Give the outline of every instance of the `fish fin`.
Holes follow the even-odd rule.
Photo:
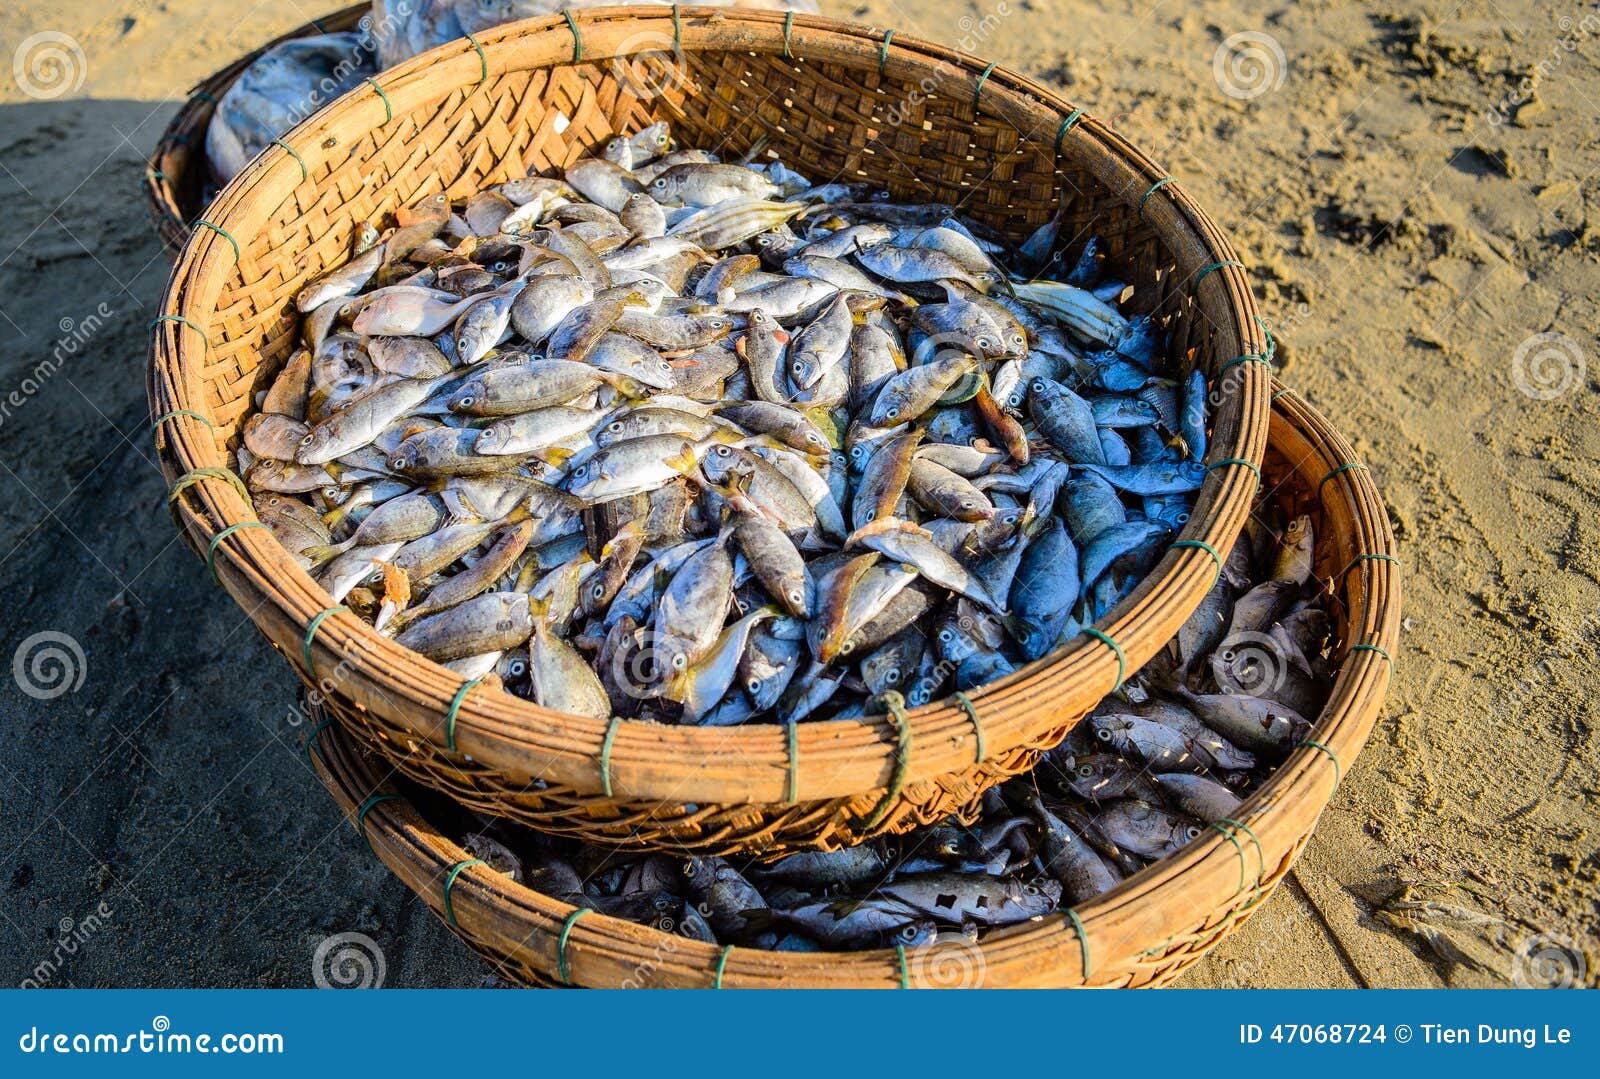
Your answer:
[[[577,451],[558,446],[550,446],[539,452],[539,457],[552,467],[560,469]]]
[[[546,598],[529,595],[528,600],[530,615],[536,624],[545,621],[549,615],[550,601]]]
[[[696,475],[699,469],[699,463],[694,455],[692,446],[686,444],[679,452],[668,456],[665,460],[666,464],[681,475],[688,477]]]
[[[324,545],[316,545],[302,549],[301,554],[312,560],[314,564],[320,565],[337,557],[353,547],[354,543],[353,537],[339,543]]]

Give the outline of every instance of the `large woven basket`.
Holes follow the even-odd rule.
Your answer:
[[[208,175],[205,148],[205,134],[218,102],[244,70],[267,51],[284,42],[310,36],[355,30],[371,12],[371,3],[359,3],[310,22],[271,41],[222,68],[197,84],[163,133],[151,155],[142,184],[150,216],[169,258],[176,259],[193,231],[194,223],[205,210]]]
[[[1213,582],[1213,552],[1229,551],[1255,495],[1270,406],[1269,344],[1232,247],[1177,183],[1109,129],[1025,78],[907,36],[815,18],[754,12],[627,7],[512,24],[419,56],[317,114],[256,160],[221,193],[177,263],[155,327],[149,390],[160,455],[182,530],[255,623],[356,736],[406,774],[482,811],[603,843],[717,851],[839,845],[976,810],[982,790],[1030,766],[1115,685],[1173,635]],[[443,189],[456,194],[531,172],[556,171],[614,135],[664,117],[684,143],[740,152],[764,136],[789,165],[815,177],[872,180],[901,199],[946,202],[1016,238],[1063,210],[1063,236],[1105,238],[1113,274],[1136,285],[1139,309],[1165,319],[1172,360],[1198,363],[1216,378],[1212,466],[1183,539],[1096,632],[976,694],[974,711],[947,700],[913,711],[903,726],[883,717],[798,724],[791,737],[775,724],[711,729],[562,716],[500,692],[472,691],[460,676],[408,652],[340,610],[261,527],[228,462],[242,420],[293,345],[292,296],[305,281],[343,259],[356,227]],[[666,87],[652,98],[634,91],[642,82]],[[672,66],[643,79],[641,64]]]
[[[1400,615],[1399,571],[1387,518],[1372,481],[1345,441],[1319,414],[1295,395],[1286,395],[1274,411],[1267,474],[1273,497],[1291,512],[1311,512],[1317,525],[1316,573],[1329,591],[1342,663],[1329,699],[1309,740],[1243,805],[1236,818],[1248,831],[1220,825],[1189,846],[1072,913],[992,933],[977,944],[934,944],[929,950],[796,954],[718,948],[591,912],[575,919],[574,908],[532,891],[471,860],[455,841],[441,834],[386,775],[390,770],[333,727],[312,738],[311,757],[337,800],[386,864],[470,945],[507,977],[523,984],[690,987],[878,987],[935,985],[1065,987],[1158,986],[1169,982],[1256,911],[1292,866],[1332,795],[1369,736],[1388,689]]]

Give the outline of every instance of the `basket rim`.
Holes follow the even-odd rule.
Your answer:
[[[185,168],[205,167],[204,136],[217,103],[248,66],[270,50],[282,44],[305,37],[344,32],[358,27],[363,16],[371,12],[370,2],[351,5],[329,13],[282,34],[243,55],[197,82],[178,111],[174,114],[147,159],[141,183],[151,220],[168,258],[175,263],[193,229],[193,223],[183,214],[177,186],[164,167],[178,147],[188,147],[190,155]],[[197,214],[203,214],[206,207],[200,207]]]
[[[706,777],[708,759],[736,760],[738,800],[788,805],[793,761],[808,765],[804,801],[860,794],[937,778],[972,763],[973,719],[949,699],[907,711],[914,751],[901,769],[897,731],[886,715],[798,723],[794,758],[781,726],[767,724],[720,729],[666,726],[637,720],[600,721],[556,713],[505,694],[466,694],[461,676],[400,648],[360,619],[331,617],[316,632],[315,649],[326,669],[337,659],[376,685],[397,686],[397,670],[411,669],[402,689],[430,706],[431,722],[395,716],[419,738],[444,745],[447,707],[454,715],[452,748],[477,764],[619,797],[714,804],[735,781]],[[596,8],[510,23],[423,53],[325,107],[284,137],[314,171],[328,156],[322,138],[343,123],[370,132],[390,116],[391,100],[470,87],[507,51],[544,44],[563,53],[582,47],[588,60],[613,55],[593,48],[598,31],[681,28],[685,50],[728,51],[718,38],[734,26],[747,33],[738,46],[802,59],[837,40],[869,47],[878,64],[967,84],[980,111],[1043,109],[1078,121],[1040,137],[1080,149],[1086,163],[1112,164],[1141,179],[1115,194],[1139,209],[1176,258],[1184,251],[1180,238],[1206,252],[1187,275],[1219,262],[1210,278],[1230,321],[1219,325],[1195,299],[1211,330],[1242,355],[1267,356],[1272,345],[1231,243],[1186,192],[1121,136],[1053,92],[1007,69],[920,39],[829,18],[749,10],[653,6]],[[197,230],[175,266],[155,328],[149,384],[152,415],[167,420],[158,432],[158,451],[169,482],[229,464],[208,429],[211,408],[191,386],[210,343],[191,331],[207,321],[190,283],[214,274],[224,283],[234,276],[233,243],[215,230]],[[1117,684],[1123,666],[1137,667],[1169,638],[1161,623],[1182,621],[1210,585],[1214,562],[1203,549],[1174,547],[1096,627],[1121,644],[1126,659],[1087,635],[971,695],[979,700],[1026,701],[1036,679],[1049,674],[1052,692],[1070,689],[1099,698]],[[305,596],[328,597],[263,529],[218,533],[255,517],[254,508],[230,484],[193,484],[175,502],[182,530],[210,556],[219,580],[235,599],[253,588],[291,609],[281,613],[304,635],[318,609]],[[1237,387],[1214,416],[1213,465],[1236,463],[1208,474],[1182,537],[1227,552],[1248,514],[1266,441],[1271,375],[1259,363],[1237,365]],[[211,214],[224,225],[233,206],[302,184],[301,165],[279,144],[254,160],[213,202]],[[985,731],[989,761],[1052,725],[1053,709],[1029,702],[1027,720],[1005,718]],[[1178,618],[1164,607],[1192,593]],[[262,630],[261,604],[242,603]],[[257,567],[275,564],[276,578],[264,578]],[[564,58],[518,67],[560,66]],[[300,673],[316,685],[315,668]]]
[[[1345,438],[1300,395],[1279,388],[1273,417],[1313,446],[1289,471],[1311,481],[1299,468],[1316,457],[1329,476],[1316,493],[1326,519],[1345,514],[1356,543],[1380,557],[1360,560],[1361,576],[1351,585],[1347,569],[1336,586],[1359,597],[1360,615],[1349,602],[1349,638],[1327,701],[1309,736],[1242,805],[1235,819],[1248,823],[1255,850],[1219,827],[1076,909],[989,933],[967,952],[990,979],[1006,986],[1075,987],[1089,984],[1109,952],[1117,976],[1172,945],[1171,918],[1134,917],[1133,907],[1169,903],[1207,931],[1248,917],[1292,864],[1361,750],[1380,714],[1390,686],[1400,624],[1401,576],[1393,533],[1375,483]],[[616,965],[655,964],[673,986],[761,988],[784,985],[890,987],[907,983],[904,956],[894,948],[846,952],[784,953],[709,945],[593,911],[575,921],[575,908],[476,864],[458,870],[471,856],[423,816],[387,779],[376,778],[373,758],[360,749],[349,733],[335,726],[332,746],[311,732],[306,749],[321,780],[379,858],[444,919],[443,891],[448,878],[455,932],[480,953],[492,950],[482,935],[515,927],[507,942],[552,982],[604,954]],[[1161,973],[1174,977],[1221,938],[1218,933]],[[558,932],[568,938],[564,958],[554,946]],[[1259,872],[1252,887],[1246,867]]]

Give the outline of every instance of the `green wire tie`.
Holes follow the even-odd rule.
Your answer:
[[[476,51],[480,60],[481,70],[479,85],[487,81],[488,76],[487,59],[483,48],[474,35],[470,33],[463,34]]]
[[[1237,820],[1225,817],[1211,823],[1211,827],[1216,828],[1233,842],[1240,855],[1241,882],[1238,892],[1242,893],[1244,889],[1246,856],[1235,835],[1222,830],[1221,825],[1228,825],[1242,831],[1250,837],[1257,850],[1259,870],[1254,885],[1255,892],[1251,904],[1259,901],[1262,876],[1265,870],[1264,850],[1259,839],[1250,827]]]
[[[1227,266],[1231,266],[1244,269],[1244,264],[1236,259],[1226,259],[1209,264],[1198,271],[1193,280],[1193,285],[1197,290],[1200,283],[1209,273]]]
[[[1355,556],[1339,575],[1341,582],[1350,570],[1363,561],[1384,561],[1399,566],[1400,564],[1398,559],[1390,555],[1373,553],[1365,553]]]
[[[1298,746],[1316,749],[1327,755],[1332,760],[1335,770],[1335,788],[1337,789],[1341,781],[1342,767],[1337,755],[1326,745],[1318,741],[1307,739],[1299,743]]]
[[[166,176],[160,169],[150,168],[147,171],[150,177],[161,182],[166,182]]]
[[[786,727],[787,774],[786,789],[786,804],[792,805],[798,803],[798,744],[797,723],[789,722]]]
[[[906,950],[904,944],[897,942],[895,948],[897,954],[900,989],[910,989],[909,971]]]
[[[391,122],[393,117],[392,105],[386,94],[375,78],[367,77],[364,81],[371,86],[383,102],[386,112],[385,125]]]
[[[309,179],[309,171],[301,155],[289,144],[281,138],[273,138],[270,144],[279,146],[294,158],[298,164],[302,173],[302,183]]]
[[[457,863],[448,872],[443,883],[443,907],[447,922],[454,928],[460,928],[454,914],[451,896],[451,890],[458,875],[470,866],[486,864],[480,859],[468,859]]]
[[[783,33],[783,49],[782,56],[786,59],[793,59],[791,51],[791,35],[794,16],[794,12],[790,10],[786,12]]]
[[[977,111],[979,103],[981,91],[984,85],[992,72],[997,65],[997,62],[990,62],[978,79],[974,89],[972,106],[974,111]]]
[[[1347,651],[1352,653],[1359,651],[1369,651],[1375,653],[1388,662],[1388,677],[1392,682],[1394,663],[1390,654],[1382,648],[1372,644],[1363,643],[1351,646]]]
[[[217,98],[208,91],[201,90],[197,90],[192,96],[196,99],[213,104],[217,103]]]
[[[1262,483],[1262,477],[1258,466],[1249,460],[1237,457],[1230,457],[1212,463],[1206,466],[1207,473],[1219,468],[1235,465],[1246,467],[1254,474],[1258,489]]]
[[[1183,548],[1190,548],[1203,550],[1211,556],[1215,563],[1215,568],[1212,586],[1216,584],[1222,570],[1223,560],[1217,550],[1210,544],[1204,541],[1193,539],[1177,540],[1170,546],[1174,549]]]
[[[1217,831],[1234,846],[1239,858],[1239,869],[1240,879],[1236,895],[1244,891],[1247,883],[1246,856],[1244,849],[1233,833],[1229,831],[1219,822],[1211,822],[1208,826]]]
[[[1083,923],[1081,919],[1074,909],[1066,907],[1065,912],[1076,931],[1080,946],[1082,961],[1082,976],[1086,984],[1090,976],[1090,949]]]
[[[1271,398],[1272,403],[1276,403],[1280,398],[1293,392],[1291,389],[1286,388],[1276,391]]]
[[[1167,176],[1155,182],[1145,193],[1140,201],[1135,215],[1142,219],[1145,206],[1150,197],[1157,191],[1168,184],[1175,182],[1176,177],[1171,176]]]
[[[886,77],[886,67],[890,42],[896,31],[892,29],[886,31],[880,47],[879,68],[880,78]]]
[[[607,797],[612,797],[613,791],[610,760],[614,742],[616,735],[623,717],[614,714],[608,721],[599,756],[599,765],[601,773],[602,787],[603,794]]]
[[[365,818],[369,811],[379,803],[390,800],[398,800],[402,796],[392,793],[386,794],[375,794],[369,797],[358,810],[356,821],[358,832],[371,853],[376,854],[375,849],[372,845],[366,831]]]
[[[1059,156],[1065,135],[1083,116],[1083,110],[1079,108],[1074,108],[1063,121],[1058,130],[1055,141],[1055,154]]]
[[[204,424],[215,432],[215,425],[205,416],[195,411],[184,409],[175,409],[162,414],[152,422],[152,432],[163,423],[180,416],[186,416]]]
[[[306,739],[305,750],[308,762],[312,761],[312,752],[322,731],[334,723],[334,719],[326,719],[316,726]]]
[[[1223,364],[1218,370],[1218,377],[1234,366],[1247,362],[1255,362],[1263,364],[1268,369],[1269,373],[1274,370],[1270,352],[1266,354],[1246,354],[1230,360]]]
[[[169,505],[175,502],[183,490],[208,478],[222,479],[232,484],[246,503],[250,504],[250,496],[242,480],[234,473],[225,468],[214,465],[195,469],[183,475],[173,486],[169,493],[168,500]]]
[[[682,45],[682,30],[680,4],[675,3],[671,5],[672,18],[674,30],[674,45],[675,51],[681,51]]]
[[[221,584],[215,565],[215,558],[218,545],[223,539],[241,529],[255,527],[266,528],[266,525],[258,521],[245,521],[230,525],[217,532],[212,538],[209,545],[207,559],[208,567],[215,582]]]
[[[1361,469],[1370,472],[1365,465],[1358,462],[1350,462],[1335,468],[1325,475],[1320,482],[1317,489],[1317,498],[1321,499],[1323,489],[1328,482],[1344,472],[1354,469]]]
[[[723,988],[723,977],[725,968],[729,958],[734,949],[734,945],[728,945],[723,950],[716,965],[714,979],[712,988],[719,990]]]
[[[1122,687],[1126,672],[1126,657],[1120,645],[1106,633],[1095,627],[1087,627],[1082,632],[1086,635],[1095,638],[1110,647],[1114,654],[1118,665],[1118,671],[1116,681],[1110,692],[1115,693]]]
[[[203,218],[195,222],[195,228],[206,228],[220,235],[228,241],[232,247],[235,258],[236,267],[240,259],[240,248],[238,243],[227,231]]]
[[[871,813],[859,826],[864,831],[872,831],[887,817],[902,790],[908,772],[912,745],[912,734],[910,725],[905,713],[903,695],[891,690],[881,695],[881,700],[896,729],[898,737],[895,758],[895,766],[885,793]]]
[[[981,764],[987,760],[986,739],[984,731],[977,709],[967,694],[961,691],[956,691],[953,695],[967,714],[974,728],[976,745],[975,750],[975,764]]]
[[[164,321],[170,321],[182,324],[193,330],[201,336],[208,352],[211,345],[208,336],[202,328],[187,318],[181,315],[167,313],[159,315],[151,322],[150,328],[154,330],[158,324]]]
[[[350,613],[349,608],[341,604],[322,610],[309,621],[303,644],[303,655],[307,677],[315,682],[315,674],[313,660],[312,644],[316,633],[325,619],[334,614],[341,612]]]
[[[558,938],[558,974],[563,985],[570,986],[569,968],[567,952],[570,933],[575,923],[583,916],[589,912],[588,908],[581,907],[576,909],[566,918]]]
[[[582,45],[580,31],[575,17],[571,9],[563,9],[563,14],[574,38],[573,53],[571,63],[580,63],[582,59]]]
[[[480,677],[467,680],[458,689],[453,698],[446,717],[446,739],[447,749],[451,752],[456,752],[455,731],[459,710],[466,694],[484,680]]]

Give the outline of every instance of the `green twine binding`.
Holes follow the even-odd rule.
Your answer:
[[[211,346],[208,336],[201,327],[187,318],[181,315],[166,313],[157,316],[151,323],[150,327],[153,331],[158,324],[164,321],[171,321],[184,325],[201,335],[207,352]]]
[[[392,121],[393,115],[392,106],[384,90],[374,78],[368,77],[364,81],[372,87],[381,99],[384,105],[386,113],[386,117],[383,125],[386,125]]]
[[[1090,949],[1083,923],[1081,919],[1074,909],[1066,908],[1065,913],[1076,931],[1080,945],[1082,961],[1082,976],[1086,984],[1090,976]]]
[[[1327,755],[1333,763],[1335,770],[1335,789],[1340,785],[1342,773],[1342,767],[1338,757],[1329,747],[1318,741],[1307,739],[1299,743],[1298,746],[1316,749]]]
[[[580,907],[574,910],[566,919],[558,937],[558,974],[563,985],[571,985],[567,952],[570,933],[574,925],[582,916],[589,913],[589,909]]]
[[[192,96],[196,99],[213,104],[217,103],[217,98],[208,91],[200,90],[196,90]]]
[[[1176,177],[1170,176],[1166,176],[1153,184],[1142,197],[1138,205],[1136,213],[1142,219],[1145,206],[1150,197],[1157,191],[1163,187],[1175,181]]]
[[[599,765],[601,774],[603,794],[607,797],[612,797],[613,791],[610,759],[615,738],[622,721],[622,716],[613,715],[609,720],[603,740],[599,756]]]
[[[1241,878],[1238,893],[1242,893],[1245,887],[1247,859],[1242,846],[1238,841],[1236,835],[1223,830],[1222,825],[1228,825],[1243,832],[1249,836],[1255,846],[1258,856],[1258,871],[1254,885],[1255,894],[1252,898],[1252,905],[1260,899],[1261,880],[1265,870],[1264,850],[1259,839],[1250,827],[1232,818],[1222,818],[1210,824],[1233,843],[1240,856],[1240,868]]]
[[[1198,271],[1193,280],[1193,286],[1197,290],[1200,283],[1208,274],[1224,267],[1231,266],[1244,269],[1243,263],[1236,259],[1226,259],[1209,264]]]
[[[675,3],[671,7],[674,32],[674,47],[675,51],[681,51],[682,47],[682,30],[680,5]]]
[[[314,682],[315,676],[313,661],[312,643],[316,633],[325,619],[336,613],[342,612],[349,613],[349,608],[342,605],[337,605],[323,610],[314,616],[308,624],[303,643],[303,656],[307,678]]]
[[[797,723],[791,722],[786,725],[787,772],[786,793],[786,804],[792,805],[798,803],[798,744]]]
[[[314,728],[307,738],[305,745],[305,750],[308,762],[312,761],[312,753],[321,732],[332,724],[334,720],[330,718],[323,721]]]
[[[734,945],[727,945],[722,952],[715,969],[714,981],[712,988],[719,990],[723,988],[723,978],[726,965],[730,956],[734,949]]]
[[[215,565],[215,558],[218,545],[223,539],[241,529],[256,527],[263,528],[268,527],[259,521],[244,521],[227,526],[215,534],[212,538],[209,545],[207,559],[208,568],[215,582],[221,584]]]
[[[271,140],[271,144],[279,146],[287,152],[295,159],[299,166],[302,173],[302,182],[305,182],[309,177],[309,171],[301,155],[289,144],[281,138],[275,138]]]
[[[1319,483],[1317,490],[1317,498],[1321,499],[1323,489],[1328,482],[1344,472],[1354,469],[1362,469],[1370,472],[1365,465],[1358,462],[1350,462],[1335,468],[1325,475]]]
[[[1210,822],[1209,827],[1217,831],[1234,846],[1239,858],[1239,867],[1240,879],[1236,894],[1243,892],[1247,884],[1246,855],[1244,849],[1234,834],[1225,829],[1220,822]]]
[[[454,928],[460,928],[454,914],[451,896],[451,890],[458,875],[466,869],[472,866],[485,864],[481,859],[468,859],[457,863],[448,872],[443,883],[443,907],[447,922]]]
[[[469,33],[463,34],[476,51],[480,60],[481,70],[479,85],[487,81],[488,75],[487,60],[486,55],[481,45],[473,34]]]
[[[369,811],[379,803],[390,800],[398,800],[401,796],[397,794],[390,793],[388,794],[375,794],[369,797],[358,810],[356,821],[358,832],[371,853],[376,853],[368,837],[365,826],[365,818]]]
[[[573,54],[571,62],[575,64],[582,61],[582,47],[581,36],[576,19],[571,9],[563,9],[563,14],[574,38]]]
[[[220,235],[232,245],[236,266],[240,260],[240,248],[238,243],[229,233],[218,226],[204,219],[195,222],[195,228],[206,228]]]
[[[1386,554],[1370,553],[1364,553],[1356,555],[1339,575],[1341,582],[1350,570],[1363,561],[1384,561],[1399,566],[1399,559]]]
[[[1261,474],[1257,465],[1249,460],[1237,457],[1231,457],[1216,461],[1206,466],[1207,473],[1219,468],[1235,465],[1246,467],[1254,474],[1258,489],[1262,482]]]
[[[896,31],[892,29],[886,31],[880,47],[880,61],[879,68],[880,78],[886,77],[886,66],[890,42]]]
[[[1183,548],[1201,549],[1210,555],[1216,563],[1212,585],[1214,587],[1220,577],[1223,565],[1223,560],[1218,551],[1211,545],[1204,541],[1193,539],[1177,540],[1170,546],[1174,549]]]
[[[456,752],[455,735],[455,730],[460,707],[467,693],[473,688],[482,682],[482,677],[467,680],[458,689],[453,698],[446,717],[446,742],[447,748],[451,753]]]
[[[889,784],[883,796],[871,813],[860,825],[862,831],[871,832],[887,817],[901,791],[908,773],[912,747],[912,731],[904,709],[904,699],[897,691],[887,691],[880,698],[898,735],[894,767]]]
[[[791,35],[794,16],[794,12],[790,10],[786,12],[783,33],[783,49],[782,56],[786,59],[793,59],[791,51]]]
[[[909,971],[906,950],[904,944],[896,942],[895,949],[897,954],[900,989],[910,989]]]
[[[183,475],[172,487],[167,500],[169,505],[175,503],[179,495],[183,490],[208,478],[222,479],[232,484],[246,503],[251,503],[249,493],[242,480],[234,473],[228,469],[216,466],[209,466],[195,469]]]
[[[152,432],[163,423],[180,416],[186,416],[202,423],[215,432],[215,426],[207,417],[195,411],[184,409],[175,409],[162,414],[152,422]]]
[[[1246,362],[1257,362],[1267,367],[1269,373],[1274,370],[1270,355],[1254,354],[1246,354],[1230,360],[1223,364],[1218,370],[1219,377],[1231,368]]]
[[[1055,154],[1059,156],[1065,135],[1078,121],[1083,115],[1083,110],[1079,108],[1074,108],[1063,121],[1058,130],[1055,141]]]
[[[990,62],[978,79],[974,89],[972,106],[975,113],[978,108],[981,91],[984,85],[992,72],[997,65],[997,62]]]
[[[976,707],[965,692],[957,691],[954,696],[966,713],[972,723],[975,734],[975,764],[981,764],[987,760],[985,733]]]
[[[1114,654],[1118,665],[1118,671],[1116,681],[1110,692],[1114,693],[1121,689],[1126,673],[1126,657],[1120,645],[1106,633],[1095,627],[1087,627],[1082,632],[1086,635],[1095,638],[1110,647]]]
[[[1274,404],[1282,397],[1293,392],[1291,389],[1286,388],[1277,391],[1272,395],[1271,400]]]

